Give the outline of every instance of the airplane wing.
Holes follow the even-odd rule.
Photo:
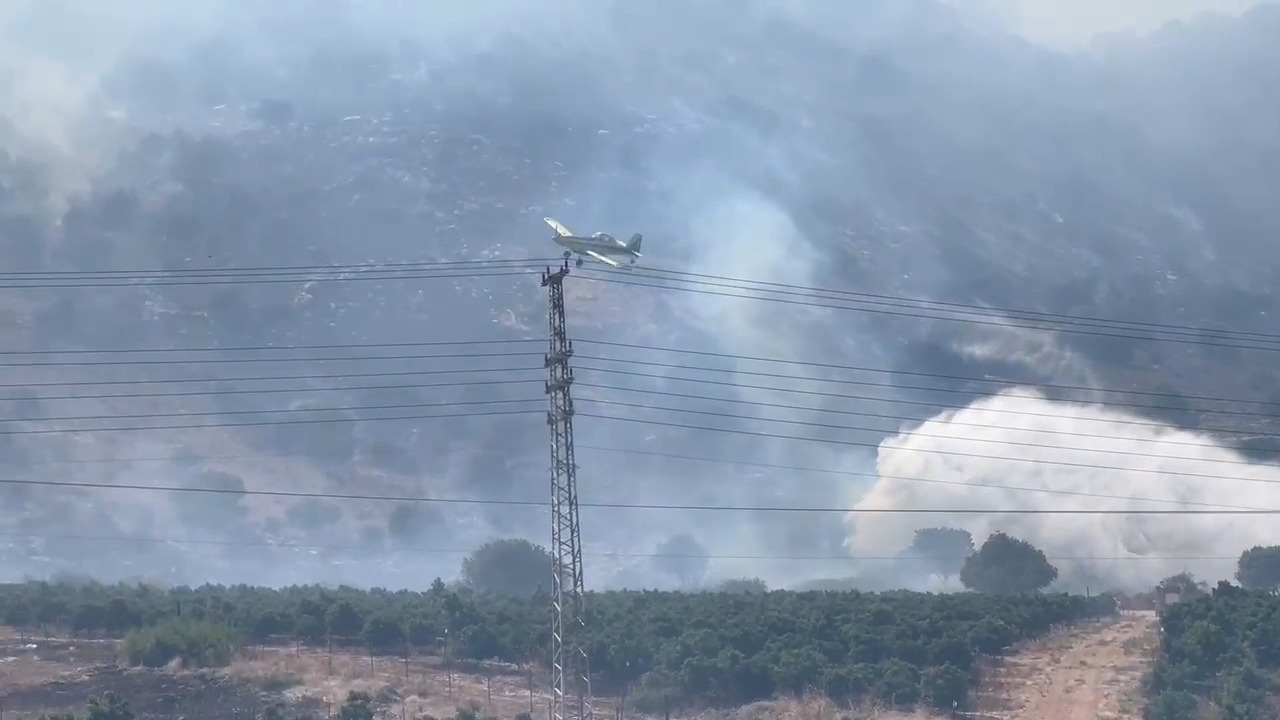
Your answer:
[[[572,237],[572,234],[569,229],[559,222],[552,218],[547,217],[543,220],[554,230],[557,235],[565,237]]]
[[[594,251],[588,250],[584,253],[597,260],[605,263],[614,267],[621,267],[621,264],[608,257]]]

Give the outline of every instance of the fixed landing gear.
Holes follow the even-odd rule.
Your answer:
[[[577,268],[581,268],[584,264],[584,258],[580,257],[578,257],[575,264]]]

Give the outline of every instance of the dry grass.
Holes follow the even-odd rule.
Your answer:
[[[439,657],[398,658],[369,656],[363,653],[334,651],[332,655],[322,649],[266,647],[245,650],[227,671],[229,676],[257,684],[264,689],[283,691],[291,700],[316,702],[332,707],[340,705],[350,691],[368,692],[399,717],[402,713],[411,718],[426,714],[441,717],[451,717],[459,707],[474,707],[485,714],[510,718],[521,712],[531,712],[538,718],[546,713],[548,695],[536,678],[531,693],[529,674],[510,666],[486,666],[485,672],[450,672]],[[613,716],[612,705],[597,703],[597,715],[607,719]]]

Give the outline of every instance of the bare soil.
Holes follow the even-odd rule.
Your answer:
[[[1144,704],[1144,681],[1150,671],[1158,649],[1158,623],[1156,613],[1149,611],[1126,611],[1119,617],[1078,625],[1028,645],[992,664],[987,673],[990,679],[981,692],[974,717],[1005,720],[1141,720]]]
[[[803,698],[785,699],[754,703],[734,710],[722,711],[708,711],[688,720],[941,720],[941,716],[922,711],[908,713],[871,706],[852,708],[840,706],[825,697],[812,696]]]

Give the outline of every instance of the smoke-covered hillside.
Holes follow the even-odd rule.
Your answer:
[[[9,3],[0,84],[0,255],[4,272],[227,268],[555,256],[541,218],[548,214],[583,232],[645,233],[645,264],[656,268],[1057,313],[1273,333],[1280,224],[1270,204],[1280,183],[1278,8],[1171,25],[1147,37],[1103,37],[1086,52],[1053,51],[936,2],[606,2],[491,0],[442,11],[381,2],[208,2],[187,4]],[[1087,507],[1129,507],[1138,498],[1280,508],[1280,472],[1244,463],[1227,445],[1244,443],[1265,459],[1274,407],[1193,399],[1277,400],[1274,351],[1051,331],[819,308],[593,282],[570,279],[570,328],[574,338],[890,369],[891,388],[769,381],[771,390],[700,387],[670,377],[708,377],[650,364],[641,377],[606,373],[608,357],[791,374],[799,369],[580,344],[580,480],[584,501],[671,504],[1057,508],[1077,500],[1030,490],[991,492],[923,481],[982,482],[1038,489],[1100,488]],[[547,479],[538,343],[524,357],[422,358],[448,350],[234,351],[140,355],[17,355],[6,359],[3,451],[11,479],[283,491],[543,500]],[[8,486],[3,497],[14,572],[81,571],[180,578],[409,584],[456,569],[460,553],[493,536],[546,534],[539,508]],[[0,292],[0,334],[6,351],[239,347],[545,338],[545,299],[535,276],[466,277],[270,282],[191,281],[119,289],[82,279],[6,280]],[[1252,543],[1274,544],[1265,518],[1145,517],[876,516],[874,522],[808,513],[583,509],[588,552],[644,554],[686,529],[714,555],[891,555],[914,528],[945,521],[980,533],[1009,527],[1055,556],[1235,555]],[[516,416],[88,433],[34,433],[77,424],[24,419],[97,417],[100,426],[171,426],[138,414],[207,413],[200,422],[230,424],[261,411],[417,405],[527,399]],[[773,583],[867,571],[868,563],[717,559],[713,575],[761,575]],[[590,582],[654,584],[680,573],[651,561],[589,558]],[[1139,585],[1188,563],[1096,561],[1063,576]],[[871,446],[804,443],[593,418],[591,414],[842,440]],[[1097,388],[1019,400],[982,377]],[[530,384],[441,386],[444,379],[403,373],[508,368],[472,381],[528,380]],[[621,392],[612,385],[775,403],[772,409]],[[592,403],[595,399],[734,413],[718,419]],[[384,417],[405,412],[346,409],[307,417]],[[217,383],[147,386],[138,380],[216,378]],[[1225,578],[1232,562],[1203,562],[1196,571]],[[857,395],[813,398],[776,390],[789,387]],[[754,467],[671,458],[695,455],[755,463]],[[268,541],[326,546],[267,552]],[[763,465],[821,468],[851,475],[759,468]],[[858,427],[834,431],[760,418]],[[1159,402],[1109,391],[1167,392]],[[960,455],[919,453],[958,443]]]

